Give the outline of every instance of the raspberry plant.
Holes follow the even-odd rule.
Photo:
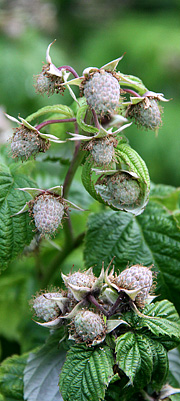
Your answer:
[[[162,123],[160,102],[167,101],[162,94],[149,91],[138,77],[121,73],[118,69],[121,57],[99,68],[94,67],[86,68],[81,76],[70,66],[55,67],[50,56],[51,43],[46,52],[46,62],[40,74],[35,79],[35,89],[38,94],[51,96],[54,92],[60,97],[66,89],[73,104],[69,106],[60,103],[44,107],[25,118],[6,116],[17,125],[11,140],[11,156],[2,150],[2,158],[0,182],[1,188],[1,207],[0,212],[1,242],[0,259],[1,269],[6,268],[12,260],[18,260],[19,255],[38,255],[38,267],[47,256],[46,269],[39,270],[39,278],[36,282],[37,293],[31,297],[30,306],[32,313],[34,331],[38,324],[41,333],[49,333],[45,343],[30,350],[25,345],[21,356],[12,356],[4,361],[0,369],[0,389],[3,400],[54,401],[107,401],[178,400],[180,390],[174,371],[179,364],[178,347],[180,340],[180,329],[178,296],[180,287],[179,272],[180,265],[179,198],[179,190],[169,186],[151,184],[148,169],[143,159],[130,145],[128,139],[128,129],[133,120],[137,125],[156,132]],[[60,266],[72,252],[83,244],[84,266],[76,266],[73,272],[70,264],[64,272]],[[53,172],[61,165],[62,171],[56,182],[51,178],[46,181],[42,173],[50,161]],[[36,164],[40,167],[41,187],[34,180],[39,180],[33,169]],[[81,171],[80,190],[76,176]],[[72,91],[74,86],[79,87],[79,93]],[[170,362],[175,354],[175,366]],[[43,245],[49,250],[44,252]]]

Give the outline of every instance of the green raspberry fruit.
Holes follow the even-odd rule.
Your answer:
[[[49,96],[53,94],[54,94],[56,87],[55,82],[52,78],[47,76],[42,72],[40,74],[34,77],[34,82],[35,80],[34,86],[37,94],[38,93],[43,95],[46,94]]]
[[[120,98],[120,88],[118,80],[110,73],[105,71],[99,71],[101,72],[96,72],[91,76],[89,80],[87,80],[84,86],[84,95],[89,106],[94,109],[97,114],[103,116],[107,114],[113,114],[118,106]]]
[[[129,206],[138,205],[139,199],[141,192],[140,186],[137,180],[132,177],[127,173],[123,172],[117,172],[117,173],[105,177],[103,183],[102,181],[101,185],[96,185],[96,190],[100,192],[102,197],[106,200],[109,201],[113,201],[113,204],[117,203],[125,206]]]
[[[37,317],[45,321],[46,322],[54,320],[56,318],[60,315],[61,315],[61,311],[58,306],[56,302],[57,301],[52,300],[53,297],[60,297],[62,293],[58,292],[53,292],[51,293],[46,293],[42,294],[36,298],[32,301],[32,306],[34,310]]]
[[[158,129],[162,122],[161,117],[161,113],[156,99],[149,98],[145,98],[144,100],[134,105],[132,105],[128,108],[127,113],[127,117],[128,117],[132,118],[135,122],[137,126],[142,127],[146,129],[150,129],[153,130]]]
[[[126,269],[120,273],[120,275],[116,278],[115,282],[118,287],[130,290],[135,290],[141,287],[143,288],[141,290],[136,297],[135,301],[136,305],[140,307],[144,307],[146,298],[147,298],[153,283],[153,276],[151,271],[148,267],[139,265],[135,265],[131,267]]]
[[[13,158],[21,159],[22,160],[26,160],[32,156],[30,155],[34,155],[40,152],[44,152],[48,149],[49,145],[49,142],[48,142],[43,139],[34,131],[32,131],[26,128],[27,127],[21,127],[23,128],[18,128],[14,134],[11,143],[11,149]]]
[[[33,205],[32,213],[34,218],[35,224],[36,227],[43,237],[45,235],[53,235],[61,223],[64,213],[64,206],[60,201],[59,197],[54,197],[54,196],[50,194],[44,193],[36,198]]]
[[[96,280],[96,278],[93,273],[89,274],[87,274],[83,272],[76,272],[74,273],[69,275],[68,278],[68,283],[74,285],[81,287],[86,287],[91,288]]]
[[[79,340],[85,342],[89,343],[93,342],[96,338],[100,339],[104,337],[105,329],[105,325],[103,319],[97,314],[88,310],[83,310],[78,313],[74,319],[74,322],[75,334]]]
[[[110,164],[110,163],[112,160],[114,153],[114,145],[113,141],[112,141],[107,138],[104,139],[94,140],[92,144],[91,153],[92,156],[95,163],[100,166],[104,166]]]

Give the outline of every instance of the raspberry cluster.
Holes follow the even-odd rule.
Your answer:
[[[97,279],[91,269],[84,272],[80,271],[67,275],[61,274],[67,291],[62,292],[60,289],[53,292],[46,292],[33,299],[32,304],[36,316],[44,321],[43,326],[55,328],[67,323],[69,334],[69,338],[77,342],[83,342],[90,346],[95,345],[103,341],[108,333],[113,330],[116,336],[117,320],[111,319],[114,315],[119,316],[134,306],[144,309],[153,285],[153,275],[150,268],[139,265],[135,265],[130,268],[125,269],[118,276],[111,273],[104,276],[104,270],[103,268],[100,275]],[[107,324],[106,319],[110,319],[111,325]]]

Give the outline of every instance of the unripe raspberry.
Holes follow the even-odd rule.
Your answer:
[[[115,283],[118,287],[123,288],[129,290],[137,289],[142,287],[141,291],[138,294],[135,299],[135,301],[136,305],[142,308],[144,307],[146,298],[147,298],[153,283],[153,276],[151,270],[147,267],[139,265],[135,265],[131,267],[126,269],[120,273],[120,275],[116,277],[115,282]]]
[[[114,113],[119,104],[120,96],[120,88],[118,80],[109,72],[103,71],[99,71],[90,76],[89,80],[87,80],[84,86],[84,95],[89,106],[94,109],[97,114],[102,116],[108,114]]]
[[[37,317],[47,322],[51,321],[58,317],[60,314],[61,316],[61,311],[59,307],[56,302],[57,301],[52,300],[53,297],[60,297],[62,293],[58,292],[53,292],[49,293],[46,293],[42,294],[33,300],[31,303]]]
[[[47,73],[49,72],[50,66],[49,64],[45,65],[44,66],[41,73],[35,76],[34,77],[34,85],[36,92],[42,94],[42,95],[46,94],[49,96],[54,94],[55,93],[60,93],[64,92],[64,88],[61,84],[64,82],[62,78],[62,77]]]
[[[99,342],[104,339],[105,331],[105,325],[103,319],[97,314],[88,310],[82,310],[75,316],[74,321],[74,327],[75,331],[74,336],[77,340],[89,343],[93,343],[93,342],[96,338]]]
[[[79,300],[78,291],[76,293],[72,287],[71,289],[71,285],[75,286],[79,288],[79,293],[81,293],[83,289],[83,288],[87,288],[92,289],[93,286],[96,280],[96,278],[93,273],[88,274],[83,272],[76,272],[72,274],[71,274],[68,276],[63,276],[66,287],[67,285],[68,291],[68,297],[71,299],[75,299]]]
[[[55,197],[55,196],[48,193],[44,193],[36,198],[33,204],[32,213],[34,218],[35,224],[36,227],[43,237],[45,235],[53,235],[61,223],[64,213],[64,205],[60,199],[60,197]]]
[[[95,140],[90,143],[92,143],[90,151],[92,156],[95,163],[100,166],[104,165],[104,166],[109,164],[112,160],[114,155],[114,141],[107,138],[102,138],[104,139]]]
[[[138,181],[130,176],[129,174],[121,172],[118,172],[113,175],[109,176],[106,177],[106,190],[107,194],[106,195],[111,199],[117,201],[121,204],[128,205],[138,204],[138,201],[141,191]]]
[[[46,94],[49,96],[53,94],[54,94],[55,90],[55,81],[51,79],[53,78],[46,76],[42,71],[40,74],[34,77],[34,86],[37,94],[38,93],[39,93],[43,95]]]
[[[76,272],[74,273],[69,275],[68,278],[68,283],[74,285],[81,287],[87,287],[91,288],[96,280],[96,278],[93,273],[89,274],[88,274],[84,272]]]
[[[149,129],[153,130],[158,129],[162,122],[161,117],[161,113],[156,99],[150,98],[148,97],[136,104],[129,107],[127,111],[127,117],[133,118],[137,126],[144,127],[145,129]]]
[[[11,149],[13,158],[15,158],[23,160],[27,160],[32,155],[34,155],[40,152],[44,152],[48,149],[49,145],[49,141],[47,141],[40,137],[35,131],[27,129],[26,127],[20,127],[22,128],[17,128],[17,129],[13,136],[11,144]]]

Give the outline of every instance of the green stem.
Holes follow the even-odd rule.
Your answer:
[[[63,197],[66,198],[67,198],[71,184],[77,169],[79,166],[84,156],[84,152],[81,149],[81,143],[79,140],[76,145],[74,155],[67,173],[64,181],[63,188]]]

